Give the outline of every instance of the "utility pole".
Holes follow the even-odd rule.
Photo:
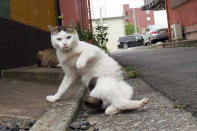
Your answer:
[[[102,13],[102,8],[100,6],[100,20],[101,26],[103,26],[103,22]]]
[[[134,25],[134,29],[136,35],[137,33],[137,28],[136,21],[135,10],[136,9],[132,8],[133,19]]]

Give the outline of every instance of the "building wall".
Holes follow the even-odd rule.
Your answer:
[[[31,65],[36,63],[36,56],[38,51],[44,49],[51,47],[50,34],[48,31],[47,25],[51,25],[56,26],[57,24],[57,0],[0,0],[0,37],[1,35],[0,42],[0,70],[3,69],[13,68],[15,67]],[[66,3],[65,8],[70,7],[69,10],[65,10],[68,15],[64,15],[64,21],[69,20],[70,16],[73,18],[78,18],[85,23],[83,27],[88,28],[87,0],[64,0]],[[65,3],[61,3],[63,7]],[[68,3],[71,2],[72,4]]]
[[[56,26],[56,22],[55,5],[55,1],[53,0],[15,0],[10,0],[10,15],[12,20],[23,23],[27,25],[31,25],[31,26],[39,28],[39,29],[48,30],[47,25],[51,25]]]
[[[134,21],[133,23],[133,18],[131,10],[129,6],[129,4],[124,4],[123,7],[123,16],[127,17],[125,19],[126,24],[127,23],[132,23],[133,25]]]
[[[141,8],[135,8],[136,20],[137,26],[140,30],[140,33],[142,33],[143,29],[147,28],[148,25],[154,25],[155,24],[154,19],[154,12],[152,11],[148,11],[151,13],[147,14],[146,11],[142,11]],[[150,21],[147,20],[148,16],[150,19]]]
[[[148,25],[153,25],[155,24],[154,19],[154,13],[153,11],[149,11],[149,14],[146,13],[146,11],[142,11],[141,8],[134,8],[135,12],[136,23],[138,28],[139,28],[139,33],[142,33],[143,29],[147,28]],[[132,10],[133,9],[129,8],[129,4],[124,4],[123,7],[123,15],[126,16],[127,16],[125,21],[129,23],[134,24],[133,16],[132,14]],[[150,17],[150,21],[147,20],[147,17]],[[126,13],[127,11],[128,13]],[[128,14],[128,16],[126,15]]]
[[[182,24],[182,26],[187,26],[195,24],[197,24],[197,0],[191,0],[186,3],[178,7],[173,9],[171,8],[169,8],[170,18],[170,23],[173,24],[177,23],[177,22]],[[168,0],[169,2],[170,4],[170,0]]]
[[[75,25],[78,21],[79,21],[81,25],[81,26],[83,29],[87,29],[87,30],[89,29],[88,12],[87,0],[59,0],[60,6],[60,11],[62,16],[63,13],[63,21],[65,25],[68,24],[72,21],[74,22]]]
[[[170,6],[170,0],[167,0],[169,8],[168,7],[169,19],[170,25],[174,24],[179,23],[181,24],[183,28],[183,32],[185,32],[185,38],[190,40],[191,39],[197,39],[197,0],[190,0],[182,5],[172,9]]]
[[[64,24],[68,24],[73,20],[76,24],[78,20],[80,22],[83,29],[90,30],[89,19],[91,19],[90,13],[89,15],[88,12],[88,1],[90,0],[38,0],[0,0],[0,16],[9,19],[28,25],[41,29],[48,31],[47,25],[50,25],[55,26],[59,24],[57,17],[62,14],[64,15],[63,18]],[[58,6],[60,6],[60,10],[59,8]]]
[[[110,18],[104,18],[103,20],[104,24],[107,24],[108,26],[108,28],[107,33],[108,33],[107,37],[109,40],[107,44],[107,46],[108,50],[113,51],[118,49],[117,46],[118,46],[117,42],[118,42],[119,37],[122,37],[126,35],[125,32],[125,18],[123,17],[114,17]],[[93,19],[93,31],[94,31],[96,26],[96,22],[98,22],[101,20],[97,19]]]
[[[10,20],[0,17],[0,37],[1,35],[0,42],[0,70],[5,69],[19,67],[23,66],[32,65],[36,63],[36,56],[38,51],[44,49],[51,47],[50,34],[51,33],[38,29]]]

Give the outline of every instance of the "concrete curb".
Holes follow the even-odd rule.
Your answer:
[[[6,70],[2,70],[1,74],[3,79],[14,79],[28,81],[43,83],[55,84],[59,84],[63,78],[64,74],[62,70],[63,69],[57,68],[40,67],[34,66],[26,66],[28,67],[23,67],[17,68]]]
[[[79,82],[75,85],[74,89],[72,86],[69,90],[72,90],[73,94],[73,96],[72,98],[68,98],[55,103],[52,106],[34,125],[30,130],[31,131],[63,131],[68,130],[70,124],[76,115],[79,107],[80,107],[80,103],[86,91],[85,87],[80,83]],[[66,93],[67,94],[70,92]]]
[[[197,47],[197,40],[193,40],[189,41],[187,40],[183,40],[185,41],[171,42],[163,43],[159,44],[151,45],[151,48],[168,48],[183,47]]]

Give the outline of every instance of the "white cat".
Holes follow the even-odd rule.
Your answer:
[[[91,79],[97,77],[97,81],[95,86],[91,92],[90,91],[90,96],[93,97],[98,98],[102,100],[102,106],[105,110],[105,114],[114,114],[118,113],[122,110],[126,110],[135,109],[142,107],[148,102],[148,97],[141,100],[131,100],[133,93],[133,88],[123,80],[123,77],[121,67],[118,63],[102,50],[99,48],[93,45],[79,40],[77,33],[73,27],[67,27],[65,32],[64,30],[57,31],[57,28],[53,27],[48,27],[51,32],[51,36],[52,46],[56,49],[57,55],[60,65],[65,73],[63,80],[56,94],[45,97],[50,102],[54,102],[58,100],[62,95],[66,91],[77,76],[80,76],[82,83],[84,83],[87,88]]]

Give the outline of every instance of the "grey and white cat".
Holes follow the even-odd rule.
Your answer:
[[[140,100],[131,100],[133,93],[133,88],[123,80],[123,77],[121,67],[118,63],[102,50],[99,48],[93,45],[79,40],[78,35],[74,28],[70,26],[71,27],[66,27],[66,31],[62,30],[58,31],[56,27],[48,27],[51,32],[51,39],[52,45],[56,50],[57,55],[60,65],[65,73],[63,80],[56,94],[45,97],[50,102],[54,102],[58,100],[62,95],[70,86],[77,76],[80,76],[83,83],[87,88],[92,78],[97,78],[96,84],[90,93],[90,97],[97,98],[102,100],[102,108],[105,109],[105,114],[114,114],[118,113],[122,110],[128,110],[140,108],[147,104],[149,100],[148,98],[144,98]]]

